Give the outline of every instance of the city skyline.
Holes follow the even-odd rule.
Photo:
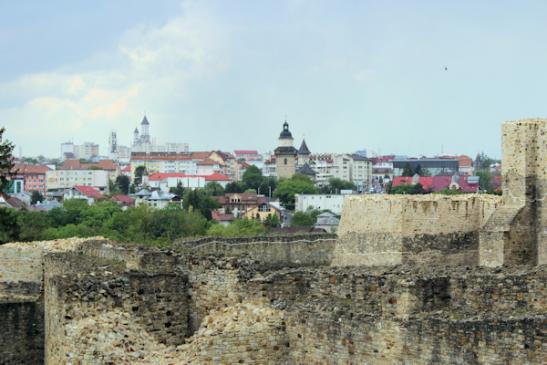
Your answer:
[[[98,1],[87,5],[61,1],[29,4],[8,3],[0,4],[0,47],[4,56],[0,63],[0,124],[8,129],[5,136],[27,155],[57,156],[61,141],[93,142],[106,147],[110,130],[117,130],[120,145],[130,145],[131,132],[146,112],[154,127],[152,132],[158,141],[187,142],[192,150],[255,148],[261,151],[273,150],[283,121],[286,116],[296,141],[305,137],[313,152],[350,152],[364,148],[370,151],[410,155],[463,154],[474,156],[478,151],[500,158],[499,124],[503,121],[545,115],[547,109],[540,92],[547,79],[543,67],[547,60],[547,51],[542,45],[547,29],[542,19],[547,12],[547,4],[540,2],[480,4],[469,2],[442,5],[435,2],[402,3],[347,2],[335,5],[325,2],[287,1],[256,4],[252,2],[164,1],[154,3]]]

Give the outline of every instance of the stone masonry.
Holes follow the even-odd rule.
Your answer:
[[[359,266],[394,265],[415,261],[424,263],[441,261],[448,265],[475,264],[490,267],[515,264],[522,265],[547,263],[547,208],[545,203],[547,186],[547,119],[532,119],[504,123],[502,129],[503,159],[502,163],[503,185],[503,197],[483,195],[447,196],[432,195],[420,196],[359,196],[346,198],[339,230],[339,239],[334,251],[333,264],[337,266]]]
[[[0,247],[0,364],[303,364],[544,364],[547,357],[547,272],[545,238],[545,121],[535,120],[504,124],[504,196],[393,196],[351,197],[346,200],[338,238],[332,235],[281,236],[227,239],[209,238],[177,242],[168,250],[113,242],[98,238],[7,244]]]

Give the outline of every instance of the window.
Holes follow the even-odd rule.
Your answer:
[[[287,165],[288,161],[287,162],[287,158],[284,159],[284,164]]]

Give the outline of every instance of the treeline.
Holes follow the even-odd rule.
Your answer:
[[[233,224],[226,228],[212,221],[207,220],[199,211],[192,208],[186,209],[176,206],[171,206],[165,209],[153,209],[144,205],[134,208],[123,209],[115,203],[108,201],[97,202],[93,205],[89,205],[83,200],[73,199],[65,201],[62,207],[45,212],[0,208],[0,243],[19,241],[29,241],[57,239],[75,237],[103,236],[117,241],[141,243],[156,245],[167,245],[179,238],[208,235],[231,236],[241,236],[263,234],[267,233],[270,228],[267,221],[265,225],[257,220],[236,220]]]

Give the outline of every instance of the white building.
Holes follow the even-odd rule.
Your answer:
[[[159,209],[163,209],[171,205],[175,205],[182,206],[182,200],[178,197],[176,195],[159,190],[155,191],[150,191],[143,189],[135,194],[135,206],[146,205],[153,208]]]
[[[372,163],[365,157],[356,154],[352,156],[350,166],[350,181],[354,183],[357,187],[359,191],[363,191],[367,190],[371,187],[372,183]]]
[[[170,188],[176,188],[180,183],[183,188],[188,189],[192,189],[201,188],[205,187],[206,183],[206,178],[203,176],[193,175],[189,175],[178,173],[156,173],[144,178],[144,182],[148,184],[151,188],[159,189],[164,192],[169,192]]]
[[[86,142],[81,145],[77,145],[72,142],[66,142],[61,144],[61,155],[62,159],[70,158],[79,159],[91,159],[94,157],[99,156],[99,145],[91,142]]]
[[[341,215],[342,212],[343,202],[345,195],[335,194],[297,194],[295,198],[295,211],[305,212],[312,209],[323,210],[328,210],[332,212],[337,215]]]
[[[330,178],[337,178],[354,183],[361,192],[366,189],[371,185],[372,177],[372,166],[370,161],[366,158],[360,155],[340,154],[319,154],[310,156],[310,166],[316,173],[315,181],[317,185],[327,185]]]
[[[145,115],[140,125],[141,130],[135,128],[133,135],[133,143],[131,148],[131,152],[157,152],[180,153],[186,153],[189,151],[189,147],[188,143],[167,143],[164,145],[160,145],[156,144],[154,139],[150,136],[150,123],[147,117]]]
[[[46,172],[46,182],[47,190],[69,189],[77,185],[91,186],[96,188],[101,191],[104,191],[108,189],[109,175],[109,171],[103,170],[74,170],[76,169],[66,170],[58,169],[60,170],[51,170]]]

